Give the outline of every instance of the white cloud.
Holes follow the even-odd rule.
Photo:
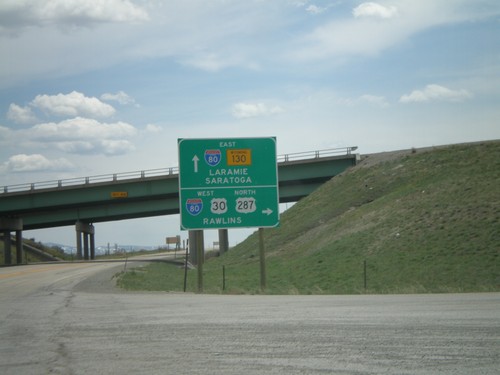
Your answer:
[[[291,56],[300,60],[315,60],[336,57],[343,60],[350,56],[361,55],[374,55],[394,45],[407,36],[408,32],[406,28],[402,28],[397,32],[395,26],[385,23],[359,23],[343,20],[345,21],[335,21],[321,25],[308,34],[304,36],[295,50],[291,52]]]
[[[366,17],[371,17],[387,19],[397,16],[398,12],[397,8],[394,6],[384,6],[377,3],[371,2],[367,2],[361,4],[353,9],[353,14],[355,18]]]
[[[131,142],[127,140],[97,139],[98,140],[86,141],[72,141],[54,142],[53,146],[59,150],[71,154],[79,154],[83,155],[88,154],[103,154],[109,156],[123,155],[136,149]]]
[[[26,107],[21,107],[15,104],[11,104],[8,114],[9,118],[18,122],[26,122],[34,120],[33,109],[37,109],[49,115],[66,116],[76,116],[57,122],[51,122],[39,123],[27,129],[22,129],[15,131],[0,126],[1,140],[10,139],[25,145],[32,150],[37,148],[58,150],[66,153],[115,155],[127,153],[135,149],[131,139],[138,134],[137,129],[128,123],[119,121],[108,123],[92,118],[79,116],[84,115],[95,117],[106,117],[115,113],[114,108],[94,97],[90,98],[74,90],[71,94],[45,95],[39,95]],[[123,92],[119,92],[106,97],[124,101],[133,100]],[[150,125],[149,131],[159,130]],[[15,160],[25,160],[20,157]]]
[[[137,133],[137,129],[131,125],[123,122],[109,123],[102,123],[96,120],[92,119],[77,117],[78,118],[69,119],[56,123],[45,123],[36,125],[26,132],[26,136],[33,142],[46,147],[54,148],[67,153],[82,154],[94,154],[115,155],[124,154],[135,149],[131,140]]]
[[[134,0],[135,7],[146,9],[150,16],[150,21],[132,25],[122,23],[104,24],[97,27],[84,27],[61,31],[61,27],[31,27],[35,22],[23,21],[22,25],[30,25],[15,37],[15,32],[8,31],[7,36],[0,38],[0,51],[7,51],[9,59],[0,59],[0,87],[8,87],[42,77],[46,80],[118,66],[123,68],[130,63],[142,63],[154,58],[163,58],[167,61],[184,63],[210,72],[233,66],[255,69],[260,61],[258,50],[267,50],[271,34],[287,21],[282,15],[284,4],[249,1],[210,1],[200,0],[180,1]],[[4,19],[14,19],[10,27],[14,28],[21,24],[17,19],[23,11],[24,7],[13,15],[4,13]],[[60,51],[70,51],[62,59]],[[0,25],[5,25],[0,10]],[[147,74],[139,70],[133,74]],[[48,0],[31,2],[43,3]],[[98,0],[104,3],[108,0]]]
[[[325,12],[330,8],[340,4],[340,2],[336,2],[334,3],[330,2],[328,5],[324,6],[320,6],[316,4],[311,4],[310,5],[309,0],[304,0],[306,1],[296,1],[291,4],[295,6],[298,8],[304,8],[304,10],[308,13],[312,15],[317,15]]]
[[[47,171],[67,171],[72,170],[75,168],[73,164],[66,159],[62,158],[51,160],[40,154],[33,154],[29,155],[25,154],[18,154],[10,157],[7,162],[4,163],[4,168],[11,172],[24,172]]]
[[[134,146],[130,141],[126,140],[111,140],[103,140],[100,144],[101,148],[101,152],[106,155],[119,155],[131,152],[131,151],[136,150]]]
[[[123,91],[119,91],[115,94],[111,93],[105,93],[101,95],[100,99],[106,101],[115,101],[122,105],[127,105],[134,104],[136,100],[124,92]]]
[[[378,96],[366,94],[359,97],[358,101],[363,103],[367,103],[383,108],[390,106],[387,100],[384,96]]]
[[[307,4],[309,0],[295,0],[297,1],[293,1],[292,4],[297,7],[299,7],[297,8],[303,7]]]
[[[73,154],[89,154],[95,152],[96,148],[96,144],[100,141],[93,142],[89,141],[65,141],[61,142],[52,142],[50,146],[55,148],[66,153]]]
[[[314,15],[322,13],[327,9],[323,7],[318,7],[317,5],[311,4],[306,9],[307,12]]]
[[[396,7],[398,17],[381,20],[380,16],[352,16],[353,9],[361,2],[294,2],[304,10],[313,4],[319,9],[336,6],[338,10],[333,17],[305,17],[292,8],[293,1],[169,1],[165,2],[144,0],[132,3],[139,9],[147,9],[152,20],[139,25],[116,24],[95,28],[81,28],[69,34],[52,27],[40,30],[32,27],[17,38],[0,38],[0,50],[7,51],[8,58],[0,60],[0,87],[7,87],[42,77],[48,79],[113,67],[160,57],[169,62],[176,61],[207,71],[216,72],[229,67],[259,68],[267,64],[280,64],[284,67],[299,61],[337,57],[342,64],[353,55],[374,55],[404,41],[416,33],[431,27],[498,14],[498,6],[491,0],[464,1],[439,1],[379,0],[386,10],[378,13],[380,15],[391,14],[391,7]],[[3,19],[0,12],[0,26],[11,19],[12,26],[19,24],[19,14],[30,13],[30,7],[39,8],[48,1],[24,0],[3,0]],[[15,8],[10,14],[4,2]],[[61,59],[59,51],[71,51]],[[345,4],[356,4],[349,9],[344,9]],[[25,20],[24,25],[37,25]],[[101,3],[111,4],[119,0]],[[357,8],[360,15],[363,8]],[[116,5],[118,14],[121,7]],[[338,62],[334,58],[330,63]]]
[[[470,99],[473,95],[468,91],[464,89],[454,90],[435,84],[429,84],[422,90],[413,90],[410,94],[401,96],[399,100],[401,103],[424,102],[437,101],[460,102]]]
[[[246,118],[262,116],[267,116],[283,112],[283,109],[281,107],[277,106],[270,107],[263,103],[245,103],[241,102],[233,105],[232,112],[233,116],[237,118]]]
[[[115,109],[110,105],[102,102],[98,99],[94,97],[87,97],[81,93],[74,91],[68,94],[46,95],[37,95],[30,105],[37,108],[50,115],[73,117],[77,116],[98,117],[107,117],[111,116],[115,113]]]
[[[137,134],[137,130],[131,125],[125,122],[107,123],[102,123],[97,120],[79,117],[65,120],[58,123],[46,123],[35,125],[32,129],[34,139],[51,141],[64,140],[91,140],[89,141],[104,139],[117,139],[131,137]]]
[[[344,97],[333,97],[331,100],[337,104],[344,106],[353,107],[351,106],[369,105],[374,107],[385,108],[389,106],[389,102],[387,100],[384,96],[378,96],[369,94],[365,94],[356,98]]]
[[[258,69],[259,65],[254,62],[233,56],[221,56],[220,54],[212,53],[206,53],[202,54],[196,54],[193,56],[182,60],[181,62],[186,65],[194,67],[205,71],[212,72],[217,72],[221,70],[226,68],[233,67],[242,66],[249,69]]]
[[[35,0],[3,0],[0,4],[0,31],[3,29],[19,29],[23,27],[37,26],[41,27],[50,25],[75,26],[89,26],[96,23],[117,22],[142,22],[149,19],[148,13],[142,8],[127,0],[47,0],[43,1]]]
[[[393,2],[395,5],[387,6],[372,2],[365,2],[352,10],[353,17],[347,18],[336,18],[319,25],[292,44],[294,48],[287,56],[299,61],[304,61],[328,59],[329,63],[335,63],[344,64],[353,57],[364,56],[375,56],[386,50],[402,43],[417,34],[430,28],[484,17],[487,12],[481,11],[479,6],[466,5],[464,1],[453,2],[449,1],[410,1],[398,0]],[[498,6],[484,6],[489,12],[490,17],[498,13]]]
[[[7,114],[7,118],[17,123],[26,124],[32,123],[37,121],[37,119],[30,107],[22,107],[12,102],[9,107]]]
[[[9,143],[12,133],[12,131],[8,128],[0,125],[0,145]]]
[[[164,130],[163,129],[161,126],[153,124],[148,124],[146,127],[146,132],[153,133],[158,133]]]

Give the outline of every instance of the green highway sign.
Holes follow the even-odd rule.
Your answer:
[[[248,227],[275,227],[279,225],[279,199],[276,155],[276,137],[262,138],[204,139],[178,139],[179,163],[179,188],[181,223],[181,229],[185,230]]]

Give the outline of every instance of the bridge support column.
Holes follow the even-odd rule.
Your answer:
[[[23,263],[23,249],[22,234],[22,230],[16,230],[16,260],[18,265]]]
[[[83,221],[77,221],[75,225],[76,233],[77,254],[77,259],[81,260],[82,258],[86,260],[95,259],[95,250],[94,227],[92,224],[81,222]],[[83,247],[82,244],[82,236],[83,238]],[[90,243],[90,249],[88,248]]]
[[[77,221],[76,228],[76,258],[77,260],[81,260],[83,258],[82,251],[82,233],[78,228],[78,223]]]
[[[218,230],[219,242],[219,254],[222,255],[228,251],[229,249],[228,229],[220,229]]]
[[[189,230],[189,254],[190,260],[192,264],[197,265],[199,261],[204,262],[204,243],[203,230]],[[197,249],[200,248],[202,249],[198,254]]]
[[[83,248],[84,260],[89,260],[89,237],[88,233],[83,232]]]
[[[94,229],[93,225],[91,225],[92,229],[92,233],[90,233],[90,258],[91,260],[95,260],[95,238]]]
[[[16,260],[17,264],[22,264],[22,235],[23,223],[21,218],[0,218],[0,232],[3,232],[4,250],[4,265],[11,265],[12,263],[11,247],[12,243],[11,236],[11,232],[15,230],[16,236]]]
[[[4,230],[3,234],[4,250],[4,264],[6,265],[10,265],[12,264],[11,253],[11,238],[10,231],[8,230]]]

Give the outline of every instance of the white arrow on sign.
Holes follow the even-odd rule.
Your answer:
[[[273,212],[274,211],[269,208],[265,209],[267,210],[262,210],[262,213],[268,215],[268,216],[273,213]]]
[[[198,173],[198,163],[199,159],[197,155],[194,155],[194,156],[192,160],[194,163],[194,173]]]

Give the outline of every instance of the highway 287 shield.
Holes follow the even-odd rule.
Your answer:
[[[198,229],[212,229],[246,227],[274,227],[279,225],[279,198],[276,153],[276,137],[262,138],[204,139],[178,139],[179,161],[179,185],[181,224],[181,229],[187,230]]]

